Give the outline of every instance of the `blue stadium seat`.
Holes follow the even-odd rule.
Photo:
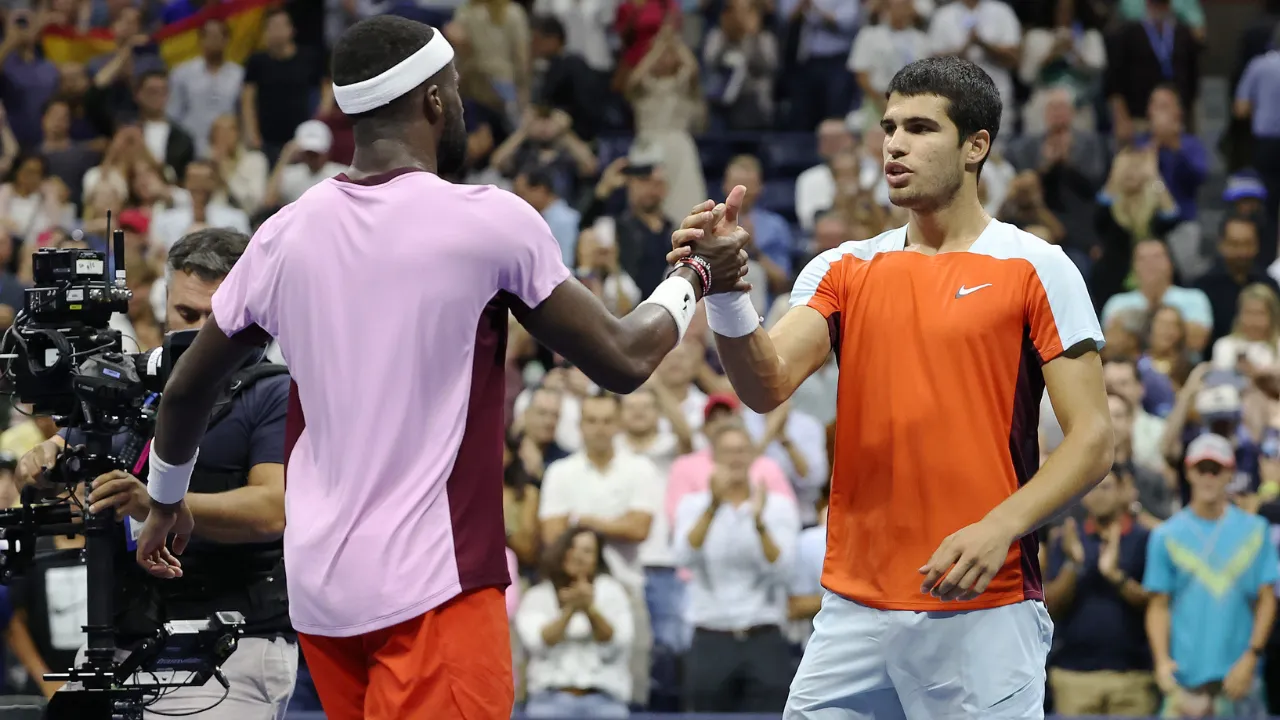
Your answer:
[[[762,190],[758,202],[760,207],[772,211],[781,215],[790,222],[796,222],[795,203],[795,179],[779,179],[767,181]]]
[[[761,143],[761,159],[764,165],[766,177],[773,178],[793,178],[804,170],[817,164],[821,161],[817,151],[815,136],[811,133],[775,133],[765,137]]]
[[[601,171],[617,158],[624,157],[628,154],[633,141],[631,136],[600,136],[598,140],[598,147],[597,154]]]
[[[698,139],[699,153],[702,167],[709,186],[718,184],[723,175],[725,169],[734,152],[733,146],[719,138],[703,136]]]

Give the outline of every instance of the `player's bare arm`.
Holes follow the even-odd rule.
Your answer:
[[[1100,359],[1092,341],[1084,341],[1043,366],[1042,371],[1051,402],[1064,432],[1064,439],[1029,482],[977,522],[947,537],[920,571],[924,576],[922,591],[944,600],[972,599],[983,593],[1002,565],[1013,542],[1036,529],[1070,501],[1086,492],[1105,476],[1113,462],[1113,433],[1107,403]]]
[[[812,308],[802,306],[793,308],[767,332],[755,316],[755,330],[737,338],[715,333],[716,348],[727,377],[741,401],[758,414],[770,412],[789,399],[802,382],[823,365],[832,350],[828,324],[821,314]],[[673,236],[673,249],[667,259],[673,262],[692,253],[692,244],[705,236],[720,237],[745,232],[737,223],[738,208],[726,201],[723,217],[711,225],[705,213],[706,203],[695,207]],[[756,315],[746,295],[726,296],[725,305],[742,307],[741,313]],[[708,305],[709,317],[713,309]]]
[[[614,317],[598,298],[577,280],[571,279],[562,283],[536,308],[513,307],[516,318],[538,340],[579,367],[593,382],[612,392],[629,393],[645,382],[663,359],[681,339],[682,331],[672,311],[655,302],[646,301],[622,319]],[[746,271],[745,245],[749,236],[742,229],[732,232],[718,235],[699,231],[688,238],[694,243],[692,255],[705,261],[710,273],[709,289],[693,266],[678,265],[671,276],[694,287],[693,304],[707,291],[714,294],[750,289],[742,278]],[[697,214],[698,227],[713,227],[727,210],[706,203]],[[727,203],[740,205],[745,188],[734,188]],[[673,312],[687,312],[691,318],[694,307],[676,308]],[[664,287],[660,286],[650,300],[657,297]]]
[[[150,462],[153,476],[168,469],[193,463],[221,388],[225,387],[232,374],[271,338],[255,325],[229,338],[219,327],[215,316],[210,316],[187,351],[183,354],[174,368],[166,385],[158,412]],[[180,498],[175,502],[160,502],[152,492],[148,517],[137,543],[137,561],[154,576],[162,578],[181,577],[181,566],[175,556],[182,554],[194,526],[190,510]],[[171,531],[175,535],[171,552],[164,544]]]

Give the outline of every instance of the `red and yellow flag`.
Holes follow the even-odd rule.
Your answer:
[[[241,64],[260,47],[264,13],[270,6],[278,4],[279,0],[224,0],[209,5],[191,17],[163,26],[151,38],[158,44],[161,57],[168,67],[172,68],[199,55],[199,29],[206,21],[220,19],[227,24],[230,36],[226,59]],[[55,64],[70,63],[85,63],[91,59],[114,51],[116,46],[110,30],[96,29],[85,32],[66,27],[49,27],[44,30],[41,39],[45,57]]]
[[[56,64],[76,63],[85,64],[91,59],[115,50],[116,44],[110,31],[105,29],[97,29],[86,32],[81,32],[73,28],[65,27],[48,27],[42,32],[41,41],[45,58]]]
[[[266,9],[273,5],[278,4],[278,0],[224,0],[224,2],[209,5],[194,15],[183,20],[165,25],[152,37],[159,45],[161,59],[171,68],[200,55],[199,28],[208,20],[221,19],[227,24],[230,36],[226,57],[232,62],[243,64],[252,53],[260,48],[263,19]]]

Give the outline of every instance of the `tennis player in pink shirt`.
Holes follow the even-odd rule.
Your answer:
[[[562,264],[559,246],[540,214],[515,196],[493,187],[455,185],[439,177],[462,169],[467,142],[452,47],[429,26],[392,16],[376,16],[348,29],[333,49],[334,100],[353,123],[356,151],[348,172],[318,184],[263,225],[213,299],[213,315],[173,371],[161,402],[148,482],[152,508],[138,542],[138,562],[156,577],[174,577],[193,523],[183,501],[198,446],[220,386],[268,336],[278,339],[294,379],[286,452],[286,527],[284,539],[291,617],[329,720],[507,720],[512,710],[513,684],[504,589],[510,583],[501,511],[505,337],[509,310],[537,338],[611,392],[629,392],[644,382],[686,331],[700,296],[744,288],[746,232],[706,238],[634,312],[618,320]],[[692,212],[709,229],[727,210],[708,202]],[[737,187],[726,202],[732,212],[745,190]]]

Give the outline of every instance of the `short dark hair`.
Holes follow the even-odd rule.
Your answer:
[[[158,78],[163,79],[167,83],[169,79],[169,75],[166,71],[157,69],[151,69],[144,72],[139,76],[136,87],[139,89],[150,79]]]
[[[1105,359],[1102,366],[1113,365],[1120,365],[1128,367],[1133,371],[1135,378],[1140,379],[1140,375],[1137,362],[1134,358],[1127,356],[1118,356]]]
[[[603,556],[604,544],[603,538],[595,531],[577,526],[573,526],[566,529],[546,550],[543,557],[542,575],[547,580],[557,589],[569,586],[572,581],[565,572],[563,567],[564,559],[572,545],[574,539],[581,534],[592,534],[597,541],[596,574],[608,574],[608,569]]]
[[[48,175],[48,162],[46,157],[40,153],[35,151],[23,151],[15,158],[5,179],[6,182],[14,182],[23,165],[30,161],[35,161],[39,163],[41,167],[41,171],[43,175]]]
[[[52,97],[44,103],[41,112],[42,118],[54,105],[65,105],[70,109],[70,100],[64,95],[59,94]]]
[[[563,44],[566,42],[566,32],[564,27],[560,20],[553,16],[547,15],[538,15],[531,19],[530,25],[531,31],[536,33],[556,39]]]
[[[395,66],[423,48],[434,37],[436,30],[425,24],[394,15],[377,15],[355,23],[340,36],[332,52],[331,79],[336,86],[345,86],[373,78]],[[407,94],[383,106],[351,117],[357,125],[362,118],[391,119],[401,117],[408,109]]]
[[[918,60],[907,65],[894,75],[886,92],[886,99],[894,93],[908,97],[928,95],[939,96],[947,101],[947,117],[956,125],[961,143],[981,130],[987,130],[993,146],[998,135],[1003,111],[1003,103],[998,89],[992,79],[982,68],[970,61],[954,56],[940,56]],[[979,174],[985,161],[985,157],[978,165]]]
[[[176,242],[169,251],[167,265],[171,271],[190,273],[207,282],[214,282],[226,277],[245,250],[250,240],[244,233],[228,228],[206,228],[189,233]]]
[[[524,179],[529,188],[544,188],[554,193],[555,191],[555,184],[553,175],[547,169],[539,167],[532,167],[523,170],[519,173]]]

